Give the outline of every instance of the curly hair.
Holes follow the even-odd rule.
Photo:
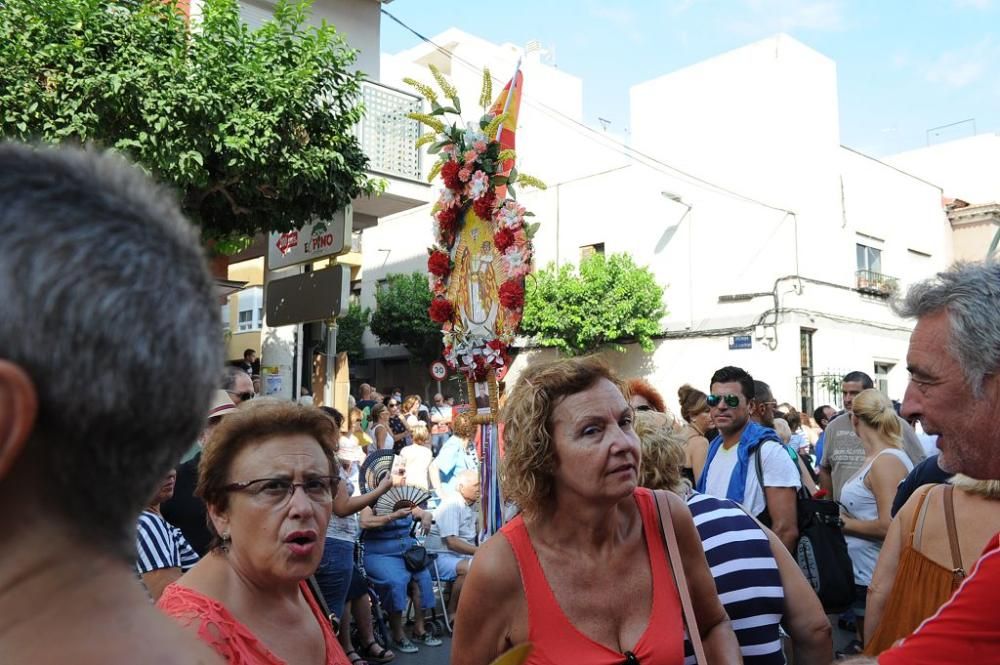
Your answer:
[[[663,489],[682,494],[689,486],[680,472],[686,461],[683,436],[672,428],[668,418],[663,414],[647,411],[636,413],[634,429],[641,442],[641,460],[639,478],[640,485],[650,489]]]
[[[525,370],[508,396],[500,418],[505,424],[504,436],[505,452],[501,468],[501,480],[504,496],[520,507],[522,512],[530,516],[540,514],[550,502],[554,489],[555,458],[552,431],[552,414],[564,397],[587,390],[602,380],[609,380],[625,394],[624,385],[614,374],[606,363],[594,356],[580,358],[562,359],[533,366]]]
[[[662,396],[650,383],[643,379],[639,378],[633,378],[628,381],[626,385],[627,390],[626,395],[630,397],[636,395],[643,397],[649,403],[653,410],[662,413],[667,412],[665,402]]]
[[[225,488],[232,480],[229,475],[233,462],[242,451],[253,445],[275,436],[301,434],[312,436],[320,446],[330,465],[330,475],[335,475],[338,464],[336,453],[340,436],[339,429],[331,418],[318,408],[269,398],[260,398],[245,403],[225,417],[213,431],[202,452],[198,468],[198,479],[195,495],[221,512],[228,507],[228,493]],[[223,543],[210,520],[207,526],[212,537],[209,548],[214,550]]]
[[[468,440],[475,436],[476,432],[476,425],[473,420],[475,413],[468,411],[461,411],[453,419],[452,426],[454,435],[464,439]]]

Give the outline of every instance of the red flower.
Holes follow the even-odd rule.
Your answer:
[[[508,280],[499,288],[498,293],[500,302],[505,308],[513,310],[523,307],[525,295],[523,286],[515,280]]]
[[[453,314],[454,309],[452,303],[444,297],[437,297],[433,299],[428,311],[429,317],[432,321],[440,323],[446,322],[450,320]]]
[[[448,160],[443,166],[441,170],[442,179],[446,187],[453,190],[460,191],[464,186],[458,176],[461,167],[459,163],[454,161]]]
[[[485,220],[490,220],[496,201],[495,191],[491,188],[486,191],[480,198],[476,199],[473,205],[476,215]]]
[[[448,245],[452,245],[452,240],[455,234],[457,223],[457,211],[453,208],[448,208],[437,212],[437,218],[440,235],[444,244]]]
[[[439,277],[447,277],[451,270],[451,261],[449,255],[440,251],[434,251],[429,255],[428,262],[428,272]]]
[[[496,248],[501,253],[505,251],[508,247],[512,245],[515,239],[515,235],[508,228],[501,228],[494,236],[493,241]]]

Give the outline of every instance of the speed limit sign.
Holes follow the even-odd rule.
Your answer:
[[[429,368],[432,378],[438,381],[442,381],[447,377],[448,371],[447,365],[442,361],[438,360],[431,363]]]

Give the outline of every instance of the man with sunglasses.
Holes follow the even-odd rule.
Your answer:
[[[788,454],[774,430],[752,421],[749,416],[756,406],[754,380],[744,369],[728,366],[716,371],[711,380],[708,401],[712,417],[720,433],[710,444],[705,466],[697,485],[698,491],[739,503],[754,516],[764,516],[777,536],[790,551],[794,551],[798,536],[796,513],[796,492],[801,483],[797,466]],[[756,456],[760,458],[763,483],[757,478]]]
[[[254,398],[255,392],[251,376],[244,371],[241,367],[235,366],[227,366],[224,371],[222,388],[229,394],[234,404],[238,405],[243,402],[248,401]]]

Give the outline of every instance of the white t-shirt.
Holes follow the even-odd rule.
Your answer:
[[[797,466],[783,446],[773,441],[765,441],[758,450],[761,456],[764,483],[765,487],[798,488],[801,484],[800,475]],[[720,498],[727,498],[730,479],[738,461],[738,445],[734,445],[728,450],[721,446],[708,468],[705,493]],[[755,516],[760,514],[766,506],[765,496],[757,477],[754,456],[752,455],[749,461],[742,505],[751,514]]]
[[[404,447],[398,455],[403,461],[406,473],[405,477],[407,485],[419,487],[425,490],[429,489],[429,480],[428,471],[433,458],[433,453],[429,448],[418,444],[412,444]]]

